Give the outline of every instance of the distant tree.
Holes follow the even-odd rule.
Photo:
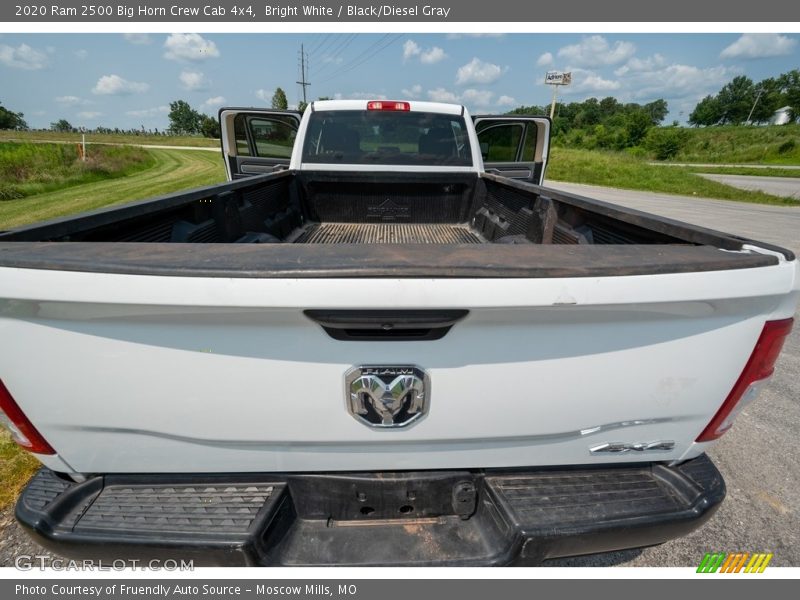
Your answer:
[[[793,69],[787,73],[783,74],[778,78],[784,95],[785,104],[791,107],[790,115],[793,121],[800,119],[800,69]]]
[[[625,130],[627,134],[627,146],[635,146],[639,145],[646,135],[649,129],[654,126],[652,114],[645,108],[630,112],[626,117],[625,122]]]
[[[50,128],[52,131],[59,132],[72,132],[75,128],[65,119],[61,119],[57,121],[50,124]]]
[[[23,117],[25,116],[21,112],[17,113],[9,110],[2,106],[2,102],[0,102],[0,129],[28,129],[28,126]]]
[[[730,82],[721,89],[717,96],[719,102],[722,110],[722,120],[724,123],[741,124],[745,122],[756,99],[757,92],[752,80],[745,76],[737,76]]]
[[[217,119],[207,115],[201,114],[200,131],[204,137],[213,138],[220,138],[221,136],[220,126]]]
[[[170,111],[168,115],[171,133],[180,135],[183,134],[196,134],[200,132],[202,115],[191,107],[185,100],[177,100],[170,103]]]
[[[658,125],[664,120],[669,112],[667,100],[659,99],[644,105],[644,110],[649,114],[652,125]]]
[[[272,98],[271,103],[272,108],[278,110],[288,110],[288,102],[286,94],[282,88],[278,87],[275,91]]]
[[[708,95],[700,101],[689,116],[689,123],[695,126],[710,126],[719,124],[723,117],[723,111],[719,101],[715,96]]]
[[[298,111],[301,113],[303,113],[308,105],[308,103],[301,101],[299,101],[298,104]]]

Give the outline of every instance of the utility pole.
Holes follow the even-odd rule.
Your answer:
[[[751,109],[747,119],[746,124],[749,125],[751,124],[751,118],[758,102],[763,92],[763,88],[760,88],[758,92],[757,96]]]
[[[303,44],[301,44],[300,59],[300,69],[301,67],[300,81],[295,82],[302,87],[303,101],[304,104],[307,104],[307,88],[310,84],[307,80],[307,56],[304,50]]]

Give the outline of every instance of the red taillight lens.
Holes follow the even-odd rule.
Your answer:
[[[40,454],[55,454],[55,452],[24,414],[0,379],[0,424],[5,425],[18,445],[29,452]]]
[[[367,104],[367,110],[384,111],[410,111],[410,102],[388,101],[382,100],[380,101],[369,101]]]
[[[773,373],[775,364],[785,340],[791,331],[793,324],[793,318],[766,322],[754,349],[739,378],[723,404],[707,426],[696,440],[698,442],[707,442],[719,438],[731,428],[736,417],[744,407],[755,399],[763,385]]]

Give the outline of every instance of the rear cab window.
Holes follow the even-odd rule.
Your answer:
[[[457,115],[407,111],[334,110],[314,112],[310,117],[302,153],[302,162],[307,163],[328,164],[448,166],[472,166],[472,153],[463,116]]]

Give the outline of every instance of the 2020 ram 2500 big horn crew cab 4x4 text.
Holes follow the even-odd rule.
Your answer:
[[[549,120],[534,116],[470,116],[463,106],[418,102],[332,101],[312,103],[304,113],[224,108],[220,113],[227,183],[19,228],[0,235],[0,403],[16,440],[45,464],[18,499],[16,516],[41,543],[64,555],[80,557],[176,557],[214,564],[301,565],[459,565],[532,564],[554,557],[654,544],[691,531],[709,518],[724,497],[724,481],[705,453],[769,377],[798,303],[798,263],[788,250],[542,187],[549,149]]]

